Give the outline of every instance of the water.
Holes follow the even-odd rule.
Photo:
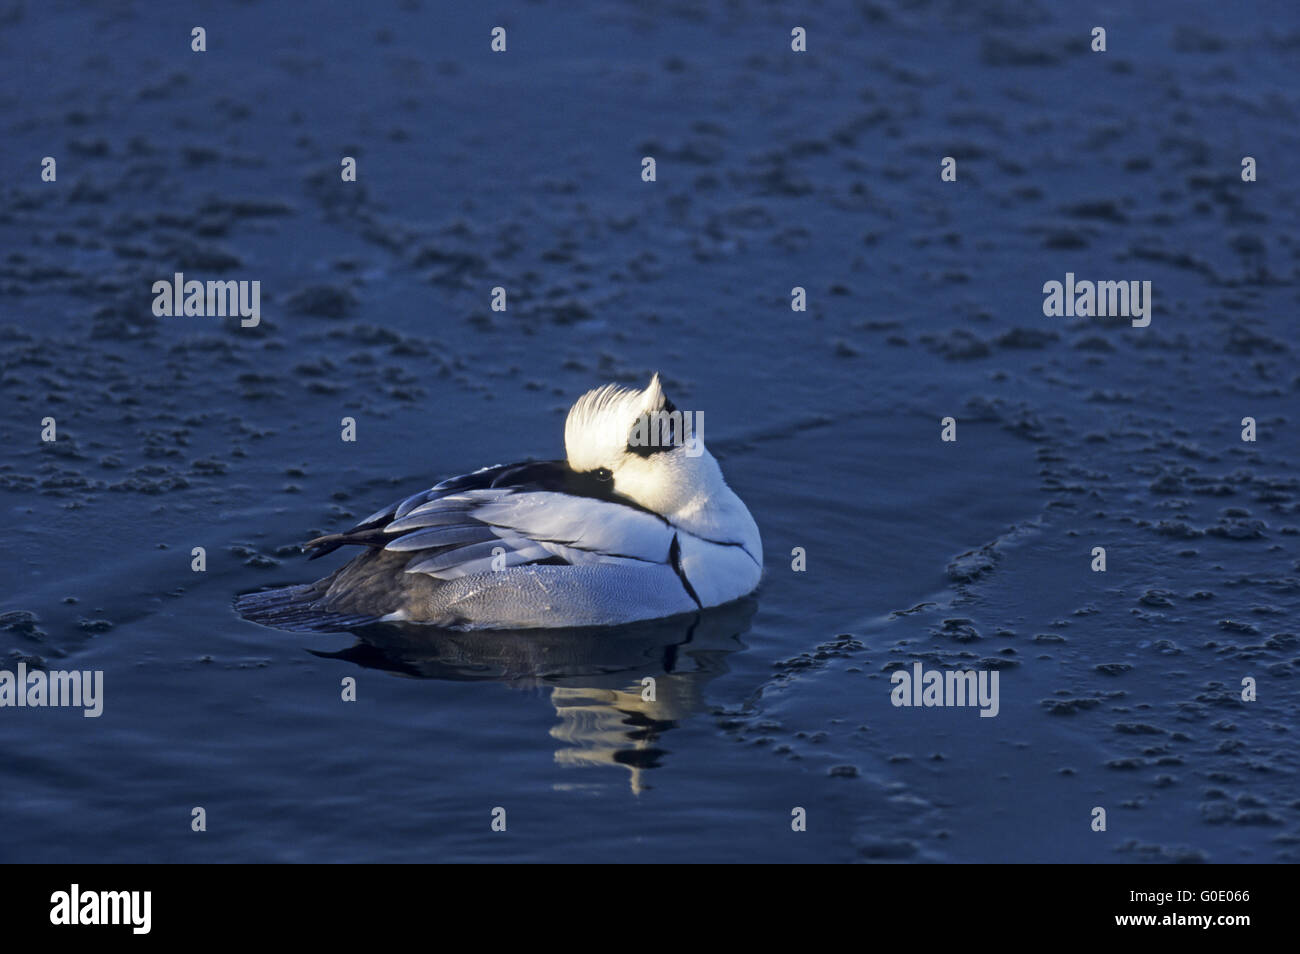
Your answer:
[[[0,26],[0,117],[10,159],[0,214],[0,397],[4,663],[105,671],[104,716],[54,709],[0,709],[3,861],[714,860],[1293,861],[1300,834],[1295,726],[1300,586],[1295,365],[1298,16],[1290,5],[1158,4],[1104,16],[1109,52],[1088,52],[1089,28],[1054,5],[878,3],[801,9],[536,3],[497,16],[425,3],[299,12],[272,4],[210,5],[182,21],[139,6],[14,7]],[[568,403],[606,380],[639,385],[658,369],[676,405],[706,411],[708,443],[763,530],[767,570],[758,598],[725,611],[611,632],[450,636],[403,629],[306,637],[245,624],[229,608],[236,592],[323,575],[341,556],[307,565],[294,547],[447,475],[516,458],[559,456]],[[919,660],[929,667],[1000,668],[1001,713],[893,707],[889,673]],[[151,316],[150,284],[174,273],[262,281],[262,323]],[[1153,323],[1043,317],[1043,282],[1079,278],[1153,281]],[[507,26],[508,53],[489,53],[489,27]],[[338,182],[340,156],[357,157],[359,182]],[[809,53],[789,53],[793,24],[808,28]],[[958,158],[958,182],[939,182],[940,157]],[[1240,182],[1241,156],[1259,160],[1259,182]],[[193,24],[207,27],[208,53],[188,49]],[[658,182],[640,181],[641,156],[657,156]],[[57,184],[38,180],[44,155],[58,158]],[[508,288],[508,312],[487,307],[495,285]],[[808,312],[790,312],[794,285],[808,289]],[[357,419],[358,442],[339,441],[342,417]],[[957,418],[957,443],[938,440],[944,416]],[[58,443],[38,440],[45,416],[57,419]],[[1258,702],[1239,700],[1245,676],[1259,680]],[[1107,548],[1107,572],[1089,570],[1093,546]],[[207,548],[207,573],[190,572],[194,546]],[[1258,441],[1240,441],[1242,417],[1258,421]],[[207,832],[190,831],[193,807],[206,808]],[[1107,808],[1108,831],[1089,829],[1096,806]],[[793,808],[807,810],[807,832],[790,831]]]

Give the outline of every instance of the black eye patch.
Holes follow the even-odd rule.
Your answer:
[[[629,433],[626,452],[645,458],[657,453],[669,451],[685,445],[688,431],[686,416],[677,412],[677,408],[665,398],[664,409],[654,412],[648,412],[637,419]]]

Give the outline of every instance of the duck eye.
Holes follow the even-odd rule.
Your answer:
[[[605,482],[611,481],[613,476],[611,470],[602,467],[592,472],[596,479]]]

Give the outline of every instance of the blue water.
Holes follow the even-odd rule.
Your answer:
[[[161,15],[150,6],[18,5],[0,19],[0,130],[7,145],[0,222],[0,580],[0,664],[104,671],[105,712],[0,708],[0,861],[1295,861],[1300,838],[1296,736],[1300,543],[1296,352],[1299,15],[1291,4],[1147,3],[1140,7],[883,2],[814,7],[533,2],[497,12],[459,4],[206,4]],[[476,635],[393,629],[315,636],[263,629],[232,613],[235,593],[323,576],[343,555],[308,565],[295,546],[447,476],[490,463],[561,454],[564,410],[583,391],[609,381],[639,386],[657,369],[675,403],[706,412],[706,439],[764,533],[766,576],[756,599],[717,613],[608,632]],[[262,281],[262,322],[151,316],[151,282],[174,274]],[[889,673],[918,661],[935,668],[998,668],[1001,712],[893,707]],[[1044,281],[1151,280],[1153,323],[1043,316]],[[342,155],[358,159],[358,182],[338,181]],[[1108,52],[1088,50],[1092,26],[1108,28]],[[808,29],[808,53],[789,51],[792,26]],[[958,159],[958,182],[939,181],[941,157]],[[208,52],[190,52],[192,26],[207,28]],[[494,25],[507,27],[507,53],[489,51]],[[342,417],[357,419],[357,443],[338,440]],[[1244,155],[1258,159],[1258,182],[1240,181]],[[794,285],[808,289],[807,313],[789,309]],[[509,290],[505,314],[488,308],[495,285]],[[640,180],[642,156],[657,157],[657,182]],[[58,158],[57,183],[38,176],[45,155]],[[1107,548],[1107,572],[1089,570],[1093,546]],[[958,420],[955,444],[938,439],[945,416]],[[1240,701],[1242,678],[1258,680],[1258,701]],[[44,417],[57,419],[58,442],[39,440]],[[1258,421],[1258,441],[1240,440],[1242,417]],[[206,573],[189,569],[194,546],[208,552]]]

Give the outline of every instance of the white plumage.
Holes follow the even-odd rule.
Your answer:
[[[382,509],[348,531],[310,541],[317,557],[350,543],[366,549],[340,570],[317,583],[246,595],[236,605],[248,619],[292,629],[336,629],[378,620],[422,622],[459,629],[505,629],[607,625],[666,616],[721,605],[753,592],[761,577],[762,551],[758,529],[744,504],[730,489],[698,432],[688,447],[679,442],[649,447],[629,435],[644,434],[645,415],[676,413],[656,374],[644,391],[607,386],[588,392],[571,407],[565,426],[566,460],[494,466],[446,481]]]

